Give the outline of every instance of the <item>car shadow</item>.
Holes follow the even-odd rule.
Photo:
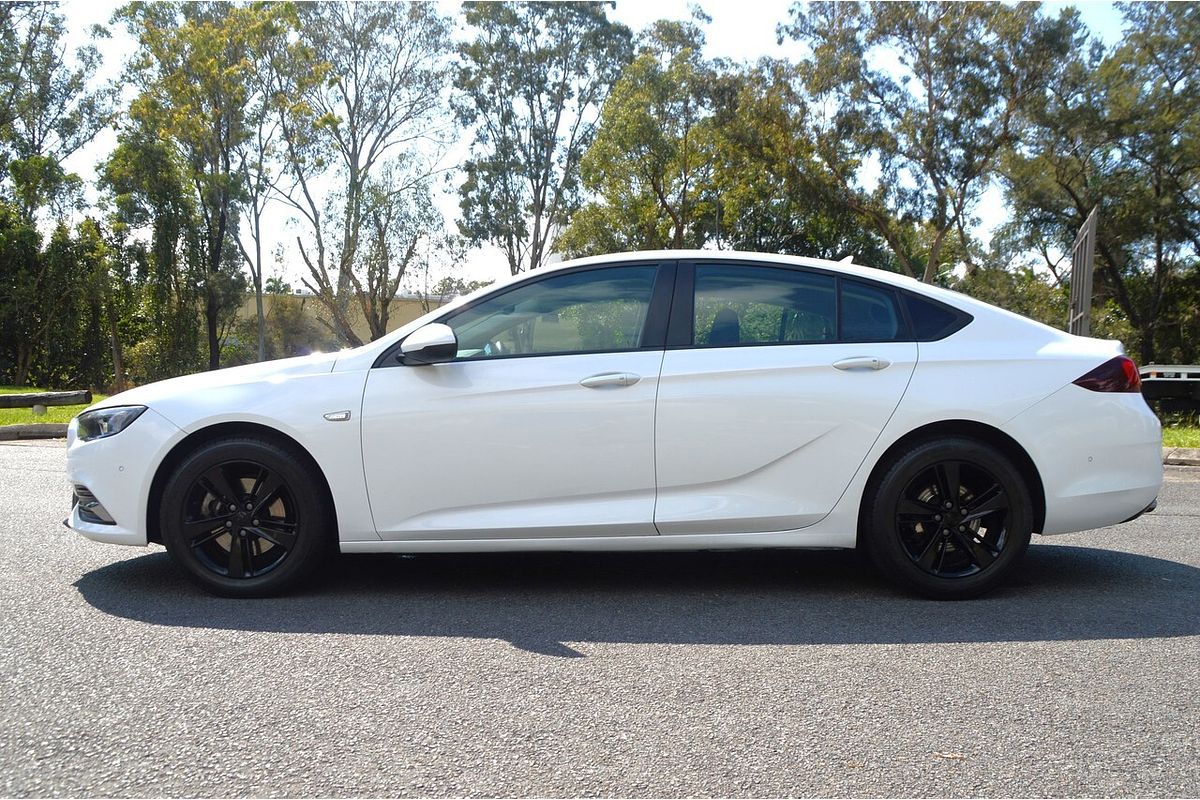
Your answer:
[[[129,559],[87,573],[74,584],[86,601],[104,613],[157,625],[271,632],[494,638],[535,653],[568,657],[583,655],[568,644],[588,642],[757,645],[1043,641],[1191,636],[1200,633],[1196,602],[1200,594],[1200,569],[1167,560],[1116,551],[1057,545],[1033,545],[1015,582],[983,598],[967,602],[932,602],[894,592],[850,551],[761,551],[682,553],[379,555],[339,556],[315,588],[289,597],[243,601],[211,597],[186,582],[163,551]]]

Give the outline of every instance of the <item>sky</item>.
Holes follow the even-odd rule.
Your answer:
[[[792,0],[703,0],[699,4],[713,20],[705,26],[707,57],[751,62],[763,57],[797,57],[796,42],[776,43],[776,26],[787,19]],[[657,19],[688,19],[695,0],[619,0],[610,15],[637,32]],[[1066,6],[1076,6],[1088,28],[1110,46],[1121,38],[1121,15],[1111,2],[1066,2],[1060,1],[1043,3],[1044,12],[1055,16]],[[86,43],[91,25],[106,25],[119,3],[90,0],[67,0],[60,5],[69,27],[71,47]],[[285,212],[278,208],[267,216],[266,223],[286,249],[282,268],[267,266],[266,275],[279,274],[298,289],[304,269],[291,243],[296,235]],[[499,251],[488,246],[471,252],[457,274],[468,280],[491,280],[508,274],[507,264]],[[100,79],[117,80],[123,60],[133,51],[134,41],[118,26],[110,26],[112,37],[97,43],[105,60]],[[106,130],[88,147],[79,152],[66,166],[92,184],[97,163],[103,161],[116,143],[114,132]],[[1008,217],[999,187],[993,184],[983,197],[976,212],[981,222],[976,232],[985,238]],[[435,199],[451,230],[458,215],[458,201],[453,182],[450,189]],[[466,138],[448,154],[449,166],[466,157],[469,143]],[[443,12],[458,19],[459,2],[442,0]],[[418,289],[417,282],[408,282],[407,289]],[[264,251],[273,253],[276,243],[272,243]]]

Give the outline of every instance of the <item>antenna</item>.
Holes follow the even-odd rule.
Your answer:
[[[853,255],[847,255],[847,256],[839,260],[838,263],[840,264],[853,265]]]

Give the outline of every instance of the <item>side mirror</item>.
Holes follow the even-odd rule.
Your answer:
[[[455,333],[449,326],[439,323],[430,323],[418,329],[409,335],[401,342],[400,362],[407,365],[426,365],[450,361],[457,357],[458,345]]]

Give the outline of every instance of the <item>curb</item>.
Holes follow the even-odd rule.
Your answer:
[[[1183,466],[1200,466],[1200,448],[1163,448],[1163,462],[1166,465]]]
[[[13,440],[66,438],[68,424],[64,423],[40,423],[36,424],[27,424],[0,426],[0,441]]]

